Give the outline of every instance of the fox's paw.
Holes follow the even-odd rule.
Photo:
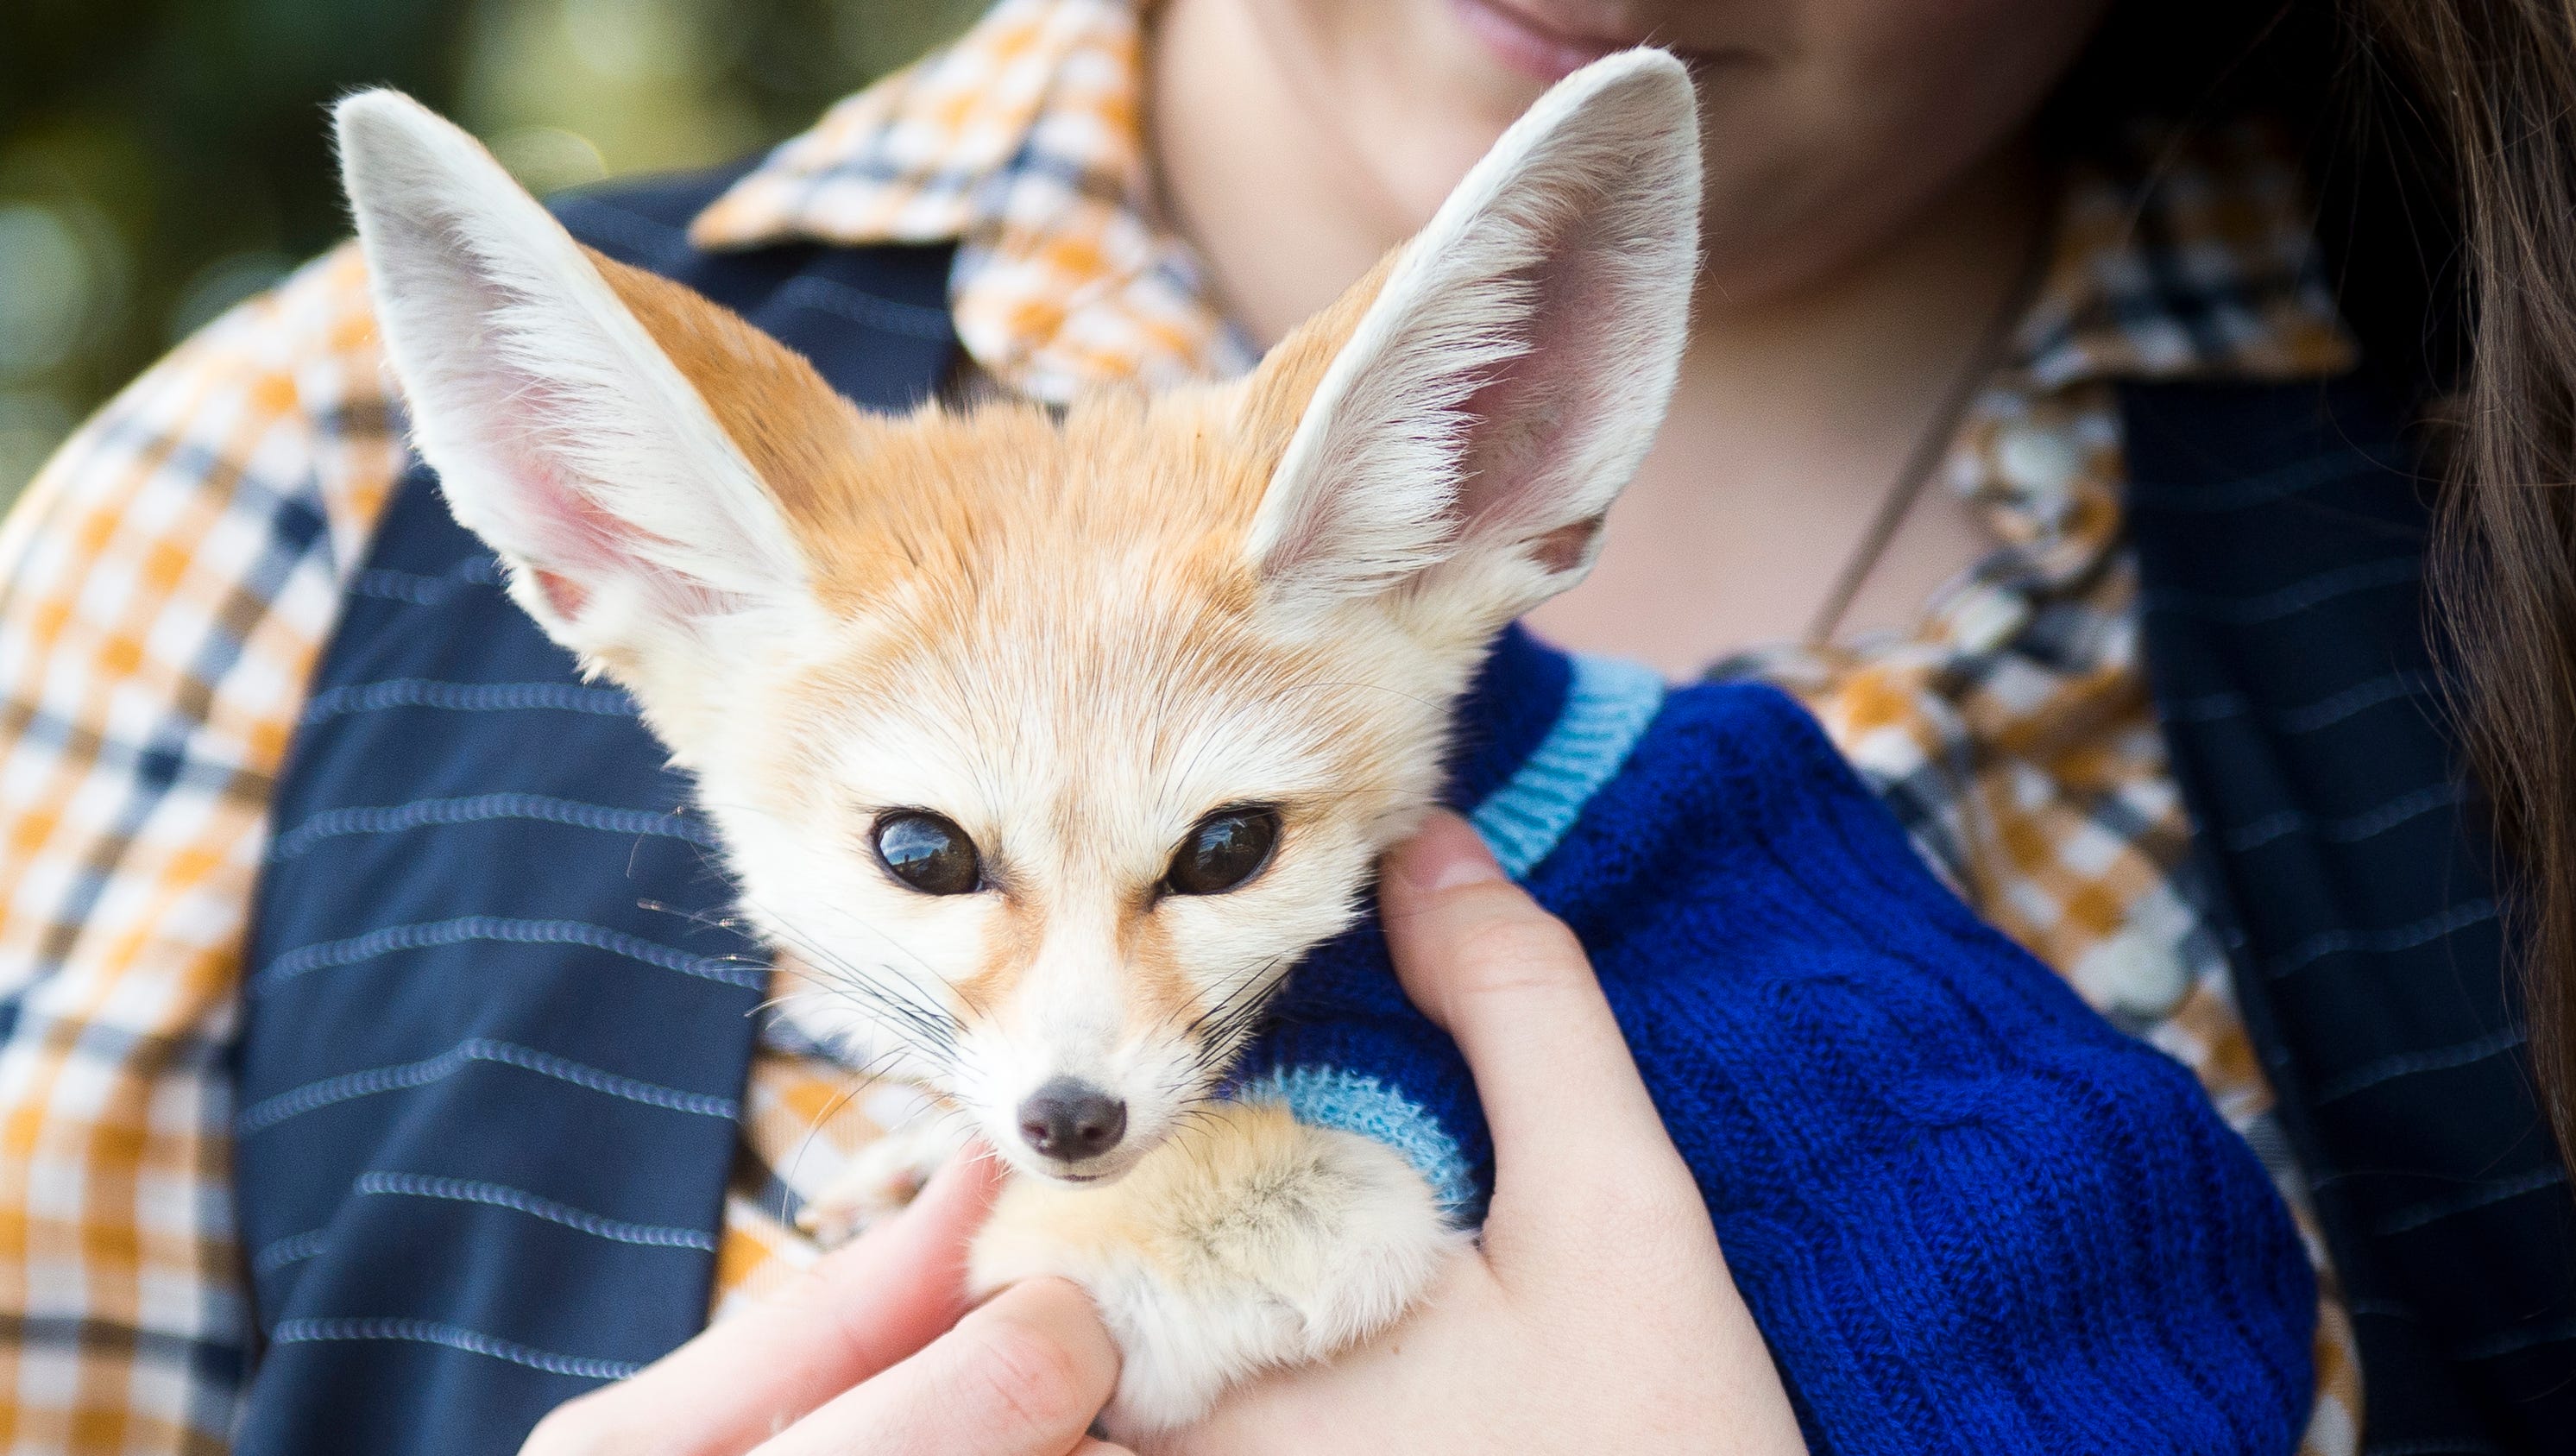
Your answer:
[[[1220,1103],[1105,1189],[1070,1188],[1021,1177],[1006,1189],[972,1251],[970,1279],[978,1294],[1033,1275],[1066,1276],[1090,1292],[1123,1353],[1121,1381],[1102,1422],[1111,1435],[1144,1434],[1185,1424],[1204,1414],[1223,1389],[1263,1369],[1322,1359],[1388,1327],[1423,1294],[1446,1258],[1467,1246],[1467,1236],[1448,1225],[1426,1183],[1398,1153],[1363,1136],[1300,1124],[1278,1103]]]

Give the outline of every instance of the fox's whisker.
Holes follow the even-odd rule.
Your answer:
[[[871,1018],[882,1032],[934,1066],[943,1066],[954,1060],[955,1036],[952,1027],[923,1015],[915,1008],[887,994],[880,983],[844,972],[827,970],[808,977],[809,988],[778,999],[783,1001],[802,996],[833,997],[881,1010],[885,1016]]]
[[[863,980],[837,978],[820,989],[842,1001],[884,1013],[870,1018],[884,1034],[908,1047],[932,1064],[945,1064],[953,1059],[955,1051],[954,1034],[942,1025],[923,1018],[901,1002],[887,997],[877,985]]]
[[[812,985],[858,997],[900,1015],[904,1022],[925,1034],[952,1043],[957,1025],[952,1017],[905,986],[900,977],[876,975],[855,963],[839,959],[819,949],[799,946],[794,971]]]
[[[954,1015],[898,976],[876,977],[823,945],[784,917],[771,912],[766,918],[776,926],[778,937],[798,953],[800,964],[808,964],[833,984],[861,995],[870,1003],[896,1011],[904,1020],[953,1050],[958,1026]],[[876,931],[891,946],[893,940]],[[864,927],[866,922],[845,916]]]
[[[912,962],[926,978],[945,984],[945,980],[930,963],[915,950],[869,921],[840,906],[827,907],[838,919],[873,936],[891,950]],[[806,934],[801,928],[788,924],[788,918],[772,907],[764,905],[759,908],[773,920],[801,935]]]
[[[1226,1013],[1253,987],[1265,987],[1287,958],[1278,955],[1248,967],[1227,984],[1220,995],[1191,1023],[1182,1029],[1185,1035],[1194,1033],[1203,1025]]]

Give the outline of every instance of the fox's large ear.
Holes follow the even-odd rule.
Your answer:
[[[1695,265],[1700,178],[1695,99],[1683,66],[1666,53],[1637,49],[1594,62],[1548,91],[1468,174],[1425,229],[1351,298],[1281,345],[1249,383],[1248,409],[1303,408],[1255,518],[1249,546],[1270,589],[1285,598],[1324,601],[1375,593],[1417,576],[1469,587],[1475,611],[1500,621],[1577,582],[1596,553],[1599,521],[1652,445],[1679,368]],[[1338,334],[1344,338],[1317,382],[1313,362]]]
[[[803,605],[807,572],[773,498],[701,396],[605,280],[600,266],[468,135],[401,94],[376,90],[344,99],[336,109],[338,147],[387,353],[407,401],[415,446],[438,472],[452,511],[506,560],[514,596],[565,646],[629,683],[689,670],[719,650],[710,636],[734,618]]]

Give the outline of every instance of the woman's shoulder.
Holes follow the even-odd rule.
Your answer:
[[[357,254],[343,247],[201,331],[108,403],[47,464],[0,532],[0,1008],[0,1053],[16,1071],[0,1098],[27,1151],[0,1173],[0,1221],[46,1226],[63,1253],[46,1288],[0,1300],[29,1327],[104,1319],[145,1332],[71,1403],[82,1413],[143,1411],[218,1446],[247,1336],[225,1184],[224,1082],[249,905],[248,879],[265,843],[270,791],[355,560],[400,467],[402,451]],[[28,1370],[59,1357],[42,1339],[0,1357]],[[73,1200],[74,1223],[38,1208],[45,1198]],[[140,1285],[170,1295],[136,1305]]]
[[[344,558],[355,551],[399,472],[404,452],[367,290],[364,263],[353,243],[344,243],[310,262],[276,288],[238,305],[189,338],[104,405],[41,470],[11,514],[0,554],[22,596],[29,571],[70,581],[98,553],[192,521],[191,504],[232,517],[266,512],[321,527]],[[66,554],[65,531],[90,550]],[[103,537],[95,521],[112,516],[116,529]]]

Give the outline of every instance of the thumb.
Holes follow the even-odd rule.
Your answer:
[[[1470,1066],[1496,1147],[1496,1190],[1487,1240],[1524,1224],[1601,1234],[1598,1219],[1638,1207],[1640,1182],[1658,1194],[1689,1189],[1692,1208],[1699,1203],[1579,942],[1506,876],[1471,825],[1451,814],[1436,812],[1417,835],[1391,854],[1381,885],[1382,919],[1399,978],[1414,1004],[1453,1036]]]
[[[522,1449],[521,1456],[564,1456],[577,1451],[742,1450],[925,1346],[967,1312],[964,1251],[1000,1186],[999,1158],[976,1148],[951,1161],[903,1214],[815,1263],[783,1295],[713,1326],[633,1377],[579,1397],[551,1414]]]

